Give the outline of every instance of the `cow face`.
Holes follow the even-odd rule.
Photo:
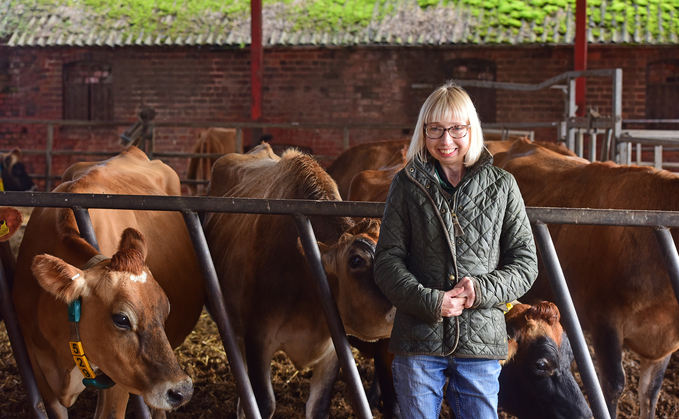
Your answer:
[[[119,251],[109,260],[103,261],[88,269],[81,270],[54,256],[40,255],[35,257],[31,268],[40,285],[54,298],[66,303],[81,299],[80,339],[85,353],[95,371],[99,370],[107,375],[127,392],[142,395],[146,403],[154,409],[171,410],[184,404],[190,399],[193,389],[191,380],[180,368],[165,334],[164,325],[170,309],[168,299],[144,263],[146,248],[143,237],[137,230],[127,229],[123,232]],[[54,319],[40,318],[40,329],[57,350],[66,349],[69,343],[60,336],[55,335]],[[66,310],[63,320],[67,320]]]
[[[329,247],[319,242],[319,247],[331,287],[347,333],[365,340],[374,340],[389,337],[393,323],[395,309],[375,284],[373,276],[373,268],[375,247],[379,234],[380,220],[366,219],[348,230],[335,245]]]
[[[1,167],[2,179],[5,191],[31,191],[36,189],[36,186],[26,171],[23,163],[21,162],[22,154],[20,150],[15,148],[9,152],[2,155]]]
[[[10,239],[16,232],[20,227],[22,223],[23,217],[21,213],[17,210],[13,208],[9,207],[0,207],[0,242],[6,241]]]
[[[559,322],[560,315],[558,309],[553,303],[543,302],[534,306],[520,304],[513,307],[506,316],[507,328],[510,339],[510,357],[503,367],[500,377],[501,390],[499,403],[507,413],[523,419],[553,418],[558,419],[592,419],[592,414],[581,391],[572,374],[570,367],[574,357],[568,339]]]

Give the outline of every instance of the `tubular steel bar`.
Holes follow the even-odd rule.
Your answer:
[[[348,382],[356,416],[365,419],[372,418],[371,410],[357,369],[340,315],[328,283],[326,273],[311,223],[308,217],[296,213],[293,217],[298,231],[307,261],[313,276],[316,280],[323,310],[342,369]]]
[[[47,415],[37,384],[25,343],[14,307],[11,294],[1,261],[0,262],[0,307],[5,324],[6,330],[21,379],[27,394],[33,418],[46,419]]]
[[[555,302],[561,311],[563,324],[572,346],[577,365],[586,391],[589,399],[593,414],[596,419],[610,419],[610,415],[599,383],[583,332],[580,325],[563,272],[560,265],[548,228],[545,224],[539,221],[531,222],[541,258],[545,263],[551,288],[554,294]]]
[[[178,211],[242,213],[289,215],[299,214],[312,215],[367,217],[381,218],[384,208],[384,203],[372,202],[348,202],[252,199],[235,198],[197,197],[168,197],[125,195],[71,194],[53,193],[0,192],[0,204],[12,206],[65,207],[71,208],[75,206],[93,208],[128,209]],[[537,240],[541,248],[541,253],[554,256],[545,261],[553,276],[563,279],[563,273],[557,259],[551,238],[544,223],[628,226],[643,227],[679,227],[679,212],[664,211],[616,210],[559,208],[543,208],[527,207],[526,211],[533,224],[538,225],[533,232],[548,239],[546,245],[541,237]],[[573,345],[578,365],[592,364],[589,352],[580,350],[583,345]],[[577,317],[571,301],[568,307],[563,308],[562,315],[572,323]],[[604,405],[603,397],[600,392],[589,394],[591,404],[598,406]],[[675,248],[665,247],[675,261],[679,260]],[[608,411],[597,408],[604,412],[596,418],[607,418]],[[665,240],[672,240],[666,233],[657,233]],[[590,381],[596,376],[585,373],[583,377]],[[570,332],[571,339],[581,339],[574,332]],[[598,383],[588,385],[588,389],[596,387]],[[586,358],[584,362],[579,357]]]
[[[88,210],[86,208],[78,207],[73,207],[72,210],[75,216],[79,231],[82,238],[84,239],[98,251],[100,250],[96,236]],[[138,395],[130,394],[130,400],[137,418],[142,419],[150,419],[151,417],[149,410],[144,401],[142,396]]]
[[[679,300],[679,254],[677,253],[677,249],[671,234],[667,227],[657,227],[653,229],[658,243],[661,254],[665,263],[676,298]]]
[[[246,417],[250,419],[260,419],[261,415],[251,385],[230,320],[228,316],[222,292],[214,265],[198,215],[190,210],[182,212],[197,257],[203,274],[208,306],[211,314],[217,325],[228,359],[231,371],[235,378],[237,391]]]

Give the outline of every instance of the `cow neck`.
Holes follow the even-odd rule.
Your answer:
[[[85,386],[93,386],[100,389],[106,389],[111,387],[116,384],[112,379],[105,374],[96,375],[87,358],[84,351],[79,332],[79,323],[81,315],[81,299],[79,298],[68,304],[68,315],[71,333],[71,339],[69,342],[69,347],[76,365],[84,377],[82,381]],[[99,254],[90,259],[84,268],[84,270],[88,269],[104,260],[110,259],[103,255]],[[81,275],[77,274],[71,279],[73,280]]]

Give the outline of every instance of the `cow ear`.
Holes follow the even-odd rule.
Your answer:
[[[518,344],[516,340],[509,338],[508,341],[508,355],[506,360],[501,360],[500,363],[503,366],[508,363],[511,362],[512,358],[514,357],[518,350]]]
[[[0,242],[5,241],[12,237],[21,226],[23,218],[22,214],[14,208],[8,207],[0,207]]]
[[[89,289],[85,280],[84,272],[56,257],[44,254],[36,256],[33,260],[31,269],[42,288],[59,300],[63,301],[67,304],[80,297],[85,296],[89,293]]]
[[[323,254],[327,252],[330,248],[330,246],[328,246],[322,243],[323,242],[317,242],[321,256],[323,258]],[[303,246],[301,243],[301,239],[299,237],[297,240],[297,245],[298,249],[303,256],[305,256],[305,254]]]
[[[142,254],[142,258],[146,261],[147,253],[147,247],[145,239],[141,232],[135,229],[131,228],[127,228],[123,231],[118,249],[118,250],[127,249],[127,248],[132,249],[138,250]]]

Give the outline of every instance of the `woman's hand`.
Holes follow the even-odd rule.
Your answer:
[[[464,308],[470,308],[473,306],[476,297],[473,283],[470,278],[465,277],[453,288],[445,293],[442,306],[442,317],[450,317],[459,316],[462,312]]]

